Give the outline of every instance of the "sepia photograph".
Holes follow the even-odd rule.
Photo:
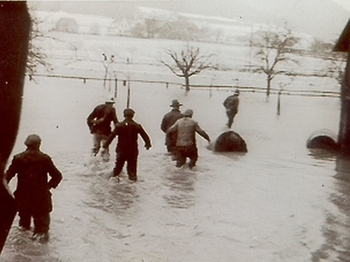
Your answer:
[[[0,262],[9,262],[333,262],[350,262],[350,58],[350,0],[176,0],[44,1],[28,0],[24,1],[0,1],[0,172]]]

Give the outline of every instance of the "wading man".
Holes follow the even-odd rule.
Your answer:
[[[17,187],[14,195],[20,219],[19,222],[19,230],[30,230],[31,218],[33,218],[34,226],[33,240],[37,239],[40,241],[47,241],[50,223],[50,213],[52,210],[52,202],[50,189],[56,188],[62,179],[62,174],[55,166],[49,156],[40,151],[41,139],[38,135],[34,134],[28,136],[25,142],[27,149],[22,153],[15,155],[10,166],[5,174],[5,180],[9,183],[14,176],[17,175]],[[48,181],[48,174],[51,177]]]
[[[141,125],[134,121],[133,118],[135,113],[133,109],[128,108],[124,110],[124,120],[117,124],[115,128],[103,146],[104,149],[107,149],[110,144],[116,136],[118,136],[118,140],[116,148],[116,152],[117,154],[115,167],[113,171],[113,177],[118,177],[122,170],[126,161],[127,164],[127,170],[128,176],[130,181],[137,181],[137,161],[139,152],[138,149],[138,135],[141,136],[145,143],[145,147],[147,150],[151,148],[151,143],[150,139],[148,135]]]
[[[101,147],[111,133],[111,123],[114,123],[114,127],[118,122],[115,109],[113,106],[115,102],[113,98],[112,98],[105,101],[105,104],[103,104],[96,106],[87,119],[87,123],[90,130],[90,132],[93,136],[93,144],[92,153],[95,157],[97,155]],[[110,154],[108,148],[107,148],[101,152],[102,159],[105,161],[109,161]]]

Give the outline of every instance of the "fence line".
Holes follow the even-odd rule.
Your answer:
[[[51,74],[37,74],[28,76],[31,81],[34,77],[45,77],[54,78],[73,79],[82,80],[85,84],[87,80],[114,82],[115,84],[115,90],[117,87],[117,81],[122,82],[125,87],[127,84],[130,89],[130,83],[137,83],[160,84],[164,84],[166,88],[170,85],[180,86],[183,90],[185,87],[185,85],[181,83],[161,80],[146,80],[122,78],[121,79],[115,78],[114,79],[110,78],[95,77],[81,76],[54,75]],[[325,91],[293,89],[284,89],[270,88],[270,95],[276,95],[280,96],[282,95],[295,96],[318,97],[340,98],[340,92],[330,91]],[[238,89],[242,92],[261,93],[266,93],[266,87],[238,86],[240,85],[190,85],[191,90],[208,90],[210,91],[214,89],[218,91],[225,91],[234,89]],[[116,89],[115,91],[115,97],[116,95]]]

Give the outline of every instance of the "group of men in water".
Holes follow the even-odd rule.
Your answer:
[[[17,186],[14,195],[19,216],[19,229],[23,231],[31,230],[31,219],[33,219],[34,227],[32,239],[46,242],[49,236],[50,214],[52,210],[52,203],[50,189],[57,187],[62,179],[62,175],[49,156],[40,151],[41,139],[37,134],[30,134],[25,141],[26,150],[14,156],[12,161],[4,176],[4,180],[7,185],[17,174]],[[114,106],[115,102],[112,97],[103,104],[96,106],[87,118],[87,124],[93,137],[92,155],[96,156],[99,152],[104,161],[109,161],[110,156],[109,147],[114,138],[118,137],[116,149],[116,160],[112,176],[118,178],[126,162],[129,181],[133,182],[137,181],[138,138],[139,134],[144,141],[147,151],[152,146],[150,137],[142,126],[133,119],[135,112],[132,108],[126,108],[123,112],[124,120],[119,122]],[[168,152],[176,162],[176,167],[180,168],[186,164],[187,157],[189,160],[188,167],[193,169],[198,159],[198,149],[196,143],[196,132],[210,143],[210,137],[193,118],[193,109],[188,109],[182,113],[179,108],[183,105],[177,100],[173,100],[170,105],[171,111],[165,114],[161,122],[160,127],[165,134],[165,144]],[[227,111],[228,121],[227,125],[230,129],[238,109],[238,90],[233,95],[229,96],[223,103]],[[112,130],[111,124],[115,125]]]

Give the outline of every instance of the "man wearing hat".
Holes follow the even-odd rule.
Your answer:
[[[137,172],[138,146],[138,135],[141,136],[145,143],[145,147],[147,150],[151,147],[151,143],[150,139],[148,135],[140,124],[136,123],[133,119],[135,113],[133,109],[128,108],[123,111],[125,119],[121,122],[117,124],[115,128],[106,141],[103,146],[104,149],[107,149],[110,144],[117,135],[118,139],[116,150],[117,155],[115,167],[113,171],[113,177],[118,177],[122,170],[126,161],[127,164],[127,170],[128,176],[130,181],[137,181]]]
[[[175,124],[168,129],[168,133],[173,134],[173,133],[177,134],[176,142],[177,154],[177,160],[176,167],[182,167],[186,162],[187,156],[190,160],[189,167],[191,168],[195,166],[198,159],[198,151],[196,143],[196,133],[205,138],[209,143],[210,141],[209,135],[205,131],[201,129],[199,125],[196,121],[192,119],[193,114],[193,110],[189,109],[183,113],[183,117],[175,122]]]
[[[182,106],[182,104],[177,100],[173,100],[171,105],[169,106],[173,109],[165,115],[162,120],[161,125],[161,130],[166,134],[165,143],[168,152],[174,154],[176,154],[176,144],[175,146],[176,140],[176,134],[167,134],[168,129],[179,119],[183,117],[183,116],[180,111],[180,106]]]
[[[10,166],[5,174],[5,179],[8,184],[17,173],[17,187],[14,193],[16,203],[20,218],[19,223],[20,230],[30,230],[31,218],[33,218],[34,226],[33,240],[47,241],[50,222],[50,213],[52,210],[52,202],[50,190],[52,188],[56,188],[62,179],[62,174],[55,166],[50,157],[40,151],[41,139],[38,135],[34,134],[28,136],[25,142],[27,149],[22,153],[15,155]],[[48,181],[48,174],[51,177]]]
[[[102,145],[107,139],[111,132],[111,123],[114,123],[114,127],[118,122],[115,109],[113,106],[115,102],[113,97],[105,101],[105,104],[98,105],[90,114],[87,119],[87,123],[91,134],[93,134],[93,144],[92,153],[95,157],[97,155]],[[103,150],[101,154],[104,161],[109,161],[110,154],[108,148],[105,150]]]
[[[224,103],[223,104],[226,109],[226,113],[228,118],[227,128],[231,128],[234,118],[238,111],[239,99],[238,97],[240,93],[238,89],[237,88],[233,95],[231,95],[225,99]]]

